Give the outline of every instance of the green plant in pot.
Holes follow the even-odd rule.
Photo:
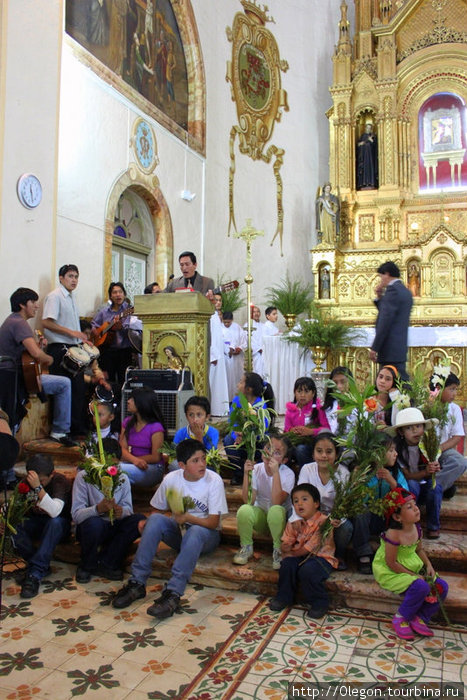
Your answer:
[[[331,350],[335,350],[350,346],[362,335],[359,331],[346,325],[343,321],[334,316],[331,311],[318,306],[312,302],[311,309],[311,318],[301,320],[294,329],[294,331],[286,336],[287,341],[299,344],[304,350],[310,350],[315,365],[314,372],[323,372],[322,364]]]
[[[312,294],[310,286],[298,280],[292,281],[287,273],[285,280],[282,280],[278,286],[274,288],[269,287],[266,290],[268,294],[267,301],[268,305],[276,307],[284,317],[289,331],[295,324],[296,317],[301,314],[309,311],[312,298]]]
[[[233,313],[239,309],[245,306],[245,300],[241,293],[241,284],[238,287],[221,293],[222,299],[222,312],[229,311]],[[224,280],[224,274],[217,282],[218,286],[222,285]]]

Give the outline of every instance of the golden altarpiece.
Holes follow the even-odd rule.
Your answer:
[[[409,367],[432,361],[439,355],[452,357],[453,369],[465,381],[467,330],[467,300],[466,289],[467,247],[467,0],[355,0],[355,34],[351,38],[346,1],[342,0],[339,38],[333,58],[332,106],[328,112],[330,135],[330,180],[335,201],[340,200],[337,224],[334,228],[334,240],[321,234],[312,252],[312,265],[320,304],[331,306],[340,317],[355,325],[372,327],[377,314],[372,301],[377,280],[376,268],[385,260],[394,260],[401,269],[402,278],[415,296],[411,322],[420,340],[409,349]],[[368,379],[372,370],[366,347],[350,349],[340,360],[347,362],[361,381]],[[367,136],[372,134],[374,174],[365,180],[360,151]],[[439,341],[441,327],[447,327],[444,340]]]

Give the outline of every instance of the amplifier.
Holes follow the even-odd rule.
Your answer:
[[[182,379],[182,372],[169,369],[164,370],[154,369],[137,369],[129,368],[126,373],[125,380],[125,385],[133,389],[145,387],[153,389],[168,390],[178,390]]]
[[[186,367],[182,371],[168,370],[147,370],[127,369],[126,380],[122,388],[121,405],[121,422],[129,415],[127,408],[128,400],[133,390],[145,387],[152,388],[156,396],[164,419],[164,423],[169,437],[173,437],[176,431],[187,424],[183,406],[189,398],[194,395],[191,371]]]

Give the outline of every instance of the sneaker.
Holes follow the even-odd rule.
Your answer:
[[[180,607],[180,596],[174,592],[169,590],[162,600],[155,601],[147,610],[147,614],[148,614],[159,619],[164,619],[172,616]]]
[[[123,581],[123,571],[120,569],[113,569],[108,567],[101,563],[99,563],[97,569],[97,575],[102,577],[111,581]]]
[[[397,615],[392,618],[392,625],[395,632],[398,637],[402,639],[408,640],[412,640],[415,638],[410,625],[405,619]]]
[[[289,605],[289,604],[277,598],[272,598],[269,603],[268,606],[270,610],[275,611],[281,611],[290,606]]]
[[[348,567],[344,559],[338,559],[338,563],[337,570],[340,571],[344,571],[348,569]]]
[[[279,570],[281,565],[282,557],[281,549],[277,548],[273,548],[272,559],[272,568],[275,570]]]
[[[371,558],[368,556],[364,556],[366,557],[361,557],[358,561],[358,572],[364,575],[372,575],[372,569]]]
[[[84,584],[89,582],[90,581],[92,576],[91,572],[88,571],[79,566],[78,566],[76,571],[75,578],[76,582]]]
[[[439,539],[440,537],[440,530],[428,530],[427,533],[427,538],[432,540]]]
[[[51,439],[58,442],[62,445],[66,447],[71,447],[76,446],[79,444],[66,434],[50,432],[50,437]]]
[[[329,608],[325,607],[321,608],[317,607],[310,606],[310,607],[307,613],[307,617],[314,619],[319,619],[323,617],[327,614]]]
[[[449,500],[454,497],[455,493],[456,495],[457,488],[456,484],[453,484],[453,485],[446,489],[443,493],[443,500]]]
[[[133,602],[146,596],[146,589],[144,584],[141,584],[131,578],[124,587],[117,592],[112,602],[112,607],[119,609],[127,607]]]
[[[239,565],[243,565],[247,563],[253,556],[253,545],[245,545],[241,547],[241,548],[233,558],[233,563]]]
[[[30,599],[34,597],[38,594],[39,590],[40,580],[31,575],[27,574],[22,584],[21,588],[20,597],[23,599]]]
[[[421,617],[417,616],[409,623],[412,630],[418,634],[422,636],[427,636],[425,637],[433,636],[433,632],[426,623]]]

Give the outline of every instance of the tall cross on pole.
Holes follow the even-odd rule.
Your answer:
[[[246,244],[246,259],[247,273],[244,279],[247,286],[248,330],[248,336],[247,359],[246,365],[247,371],[252,371],[251,337],[251,285],[253,281],[253,278],[251,274],[251,263],[252,259],[251,246],[254,239],[260,236],[264,236],[264,231],[261,231],[254,228],[251,223],[251,219],[246,219],[246,226],[240,231],[233,234],[234,238],[241,238]]]

